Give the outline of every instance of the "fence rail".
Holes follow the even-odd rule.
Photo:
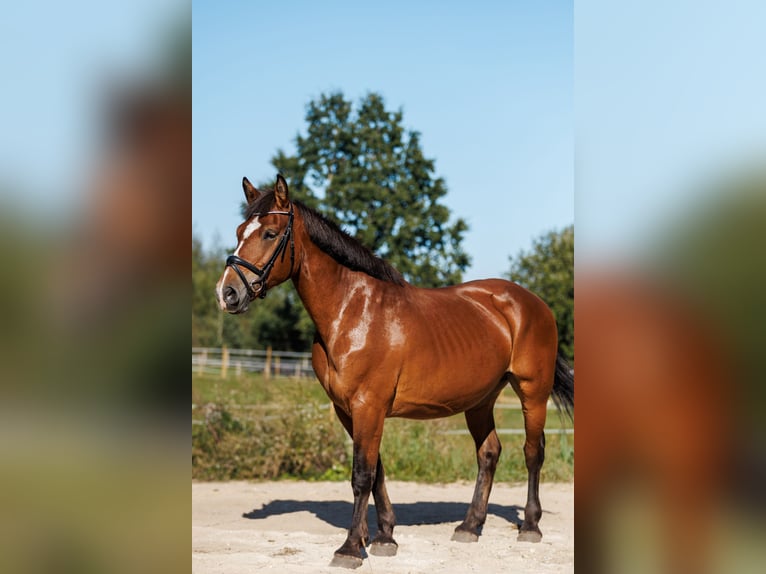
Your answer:
[[[229,375],[240,375],[244,373],[262,373],[266,378],[275,377],[315,377],[311,364],[311,354],[307,353],[283,351],[275,351],[270,348],[264,350],[203,347],[192,347],[192,369],[195,374],[225,377]]]

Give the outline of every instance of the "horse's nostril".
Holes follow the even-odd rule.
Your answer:
[[[225,303],[230,306],[236,306],[239,301],[238,295],[235,289],[229,286],[224,288],[223,295]]]

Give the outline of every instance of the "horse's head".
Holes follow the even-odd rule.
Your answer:
[[[274,191],[260,192],[244,177],[243,188],[248,205],[246,219],[237,229],[238,246],[233,254],[226,259],[226,267],[216,286],[216,293],[220,308],[231,313],[241,313],[247,310],[249,303],[257,297],[264,298],[268,289],[288,280],[294,271],[295,253],[293,225],[294,209],[288,197],[288,187],[284,178],[278,174]]]

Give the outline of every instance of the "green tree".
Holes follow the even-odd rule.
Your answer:
[[[444,179],[435,176],[434,160],[425,157],[421,148],[419,132],[404,129],[402,111],[387,111],[382,96],[373,92],[361,99],[356,109],[337,91],[309,103],[306,110],[307,133],[296,137],[296,155],[289,156],[279,149],[271,162],[287,179],[294,196],[330,216],[377,254],[390,262],[412,283],[429,287],[458,283],[471,261],[461,245],[468,224],[459,218],[450,223],[450,210],[440,202],[448,191]]]
[[[570,225],[562,230],[549,232],[534,240],[532,249],[528,252],[520,251],[518,255],[510,258],[510,270],[507,277],[535,293],[547,303],[555,315],[559,334],[559,349],[572,362],[574,358],[574,226]]]

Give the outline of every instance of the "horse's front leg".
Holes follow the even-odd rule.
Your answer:
[[[378,530],[377,534],[370,544],[370,554],[381,556],[393,556],[397,553],[398,545],[392,536],[395,524],[395,515],[385,485],[385,473],[381,457],[378,457],[372,492],[375,503],[378,522]],[[342,410],[338,405],[334,405],[336,414],[349,435],[353,439],[353,428],[351,417]]]
[[[393,531],[395,524],[395,517],[385,484],[385,473],[380,455],[378,458],[375,481],[373,485],[373,492],[378,520],[378,531],[376,536],[372,541],[370,547],[370,553],[379,556],[393,556],[397,555],[398,545],[393,537]]]
[[[352,407],[353,445],[352,488],[354,496],[354,503],[351,527],[345,542],[335,553],[331,566],[339,566],[349,568],[357,568],[363,563],[362,550],[370,537],[367,522],[367,513],[369,497],[375,483],[385,412],[385,408],[378,408],[361,402],[356,408]]]

